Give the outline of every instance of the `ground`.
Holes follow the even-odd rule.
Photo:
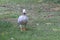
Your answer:
[[[30,0],[32,1],[26,0],[27,1],[17,0],[14,1],[14,0],[9,1],[11,0],[7,0],[3,1],[5,0],[0,0],[1,1],[0,4],[0,40],[60,40],[60,4],[48,3],[40,3],[42,0],[37,1],[35,0],[36,1],[32,0],[34,1]],[[17,24],[17,20],[19,16],[20,14],[21,16],[22,11],[21,11],[24,7],[27,11],[27,16],[29,17],[29,21],[26,27],[29,29],[26,31],[21,32]]]

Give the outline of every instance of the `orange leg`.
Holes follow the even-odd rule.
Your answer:
[[[21,24],[20,26],[20,30],[22,31],[26,31],[27,30],[25,26],[24,28]]]

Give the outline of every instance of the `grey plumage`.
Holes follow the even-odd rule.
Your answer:
[[[19,16],[18,20],[18,24],[19,26],[23,25],[27,26],[26,25],[28,21],[28,18],[26,14],[26,10],[24,8],[23,10],[23,14]],[[22,31],[22,29],[24,27],[20,27]]]
[[[28,17],[26,15],[22,15],[20,16],[19,16],[18,20],[18,24],[21,25],[26,25],[28,21]]]

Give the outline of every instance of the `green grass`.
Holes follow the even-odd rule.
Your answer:
[[[37,18],[32,18],[29,22],[29,25],[28,23],[27,27],[29,30],[21,32],[17,25],[17,24],[6,21],[2,20],[4,21],[0,21],[0,39],[3,40],[11,40],[13,37],[13,40],[60,40],[59,36],[60,38],[60,21],[59,23],[60,19],[58,18],[60,18],[59,14],[58,16],[59,12],[49,12],[51,13],[45,12],[41,12],[39,17],[39,15],[36,17],[37,16],[33,16],[35,17]],[[46,17],[47,16],[50,14],[51,14],[55,15],[49,18],[44,18],[43,15],[44,17],[44,13]],[[38,23],[40,25],[35,25]],[[46,24],[46,23],[50,23],[51,24]],[[56,15],[56,13],[57,13],[57,14]],[[31,15],[30,14],[30,16],[31,16]],[[42,17],[42,18],[41,19],[41,17]],[[37,21],[37,19],[38,19],[38,20]],[[44,19],[45,19],[45,20],[44,21]]]
[[[42,2],[43,0],[39,0],[37,1],[37,0],[0,0],[1,7],[0,7],[0,40],[60,40],[60,12],[57,11],[47,12],[47,11],[45,11],[44,9],[39,9],[44,6],[44,7],[50,8],[49,5],[46,6],[47,3],[40,4],[40,2]],[[20,29],[18,28],[18,26],[17,26],[17,19],[19,17],[19,15],[21,15],[21,10],[22,8],[26,8],[27,9],[27,15],[29,17],[29,21],[26,27],[30,30],[24,31],[22,32],[20,31]],[[8,5],[8,7],[3,7],[4,5],[7,6]],[[17,6],[19,4],[19,6]],[[53,16],[51,16],[52,14]],[[26,5],[24,6],[24,5]],[[19,9],[19,8],[21,8]],[[39,1],[39,2],[38,1]],[[7,3],[8,3],[8,4]],[[23,4],[22,3],[23,3]],[[2,5],[3,5],[3,6]],[[10,6],[9,5],[10,5]],[[45,6],[44,5],[45,5]],[[45,12],[44,11],[45,11]]]

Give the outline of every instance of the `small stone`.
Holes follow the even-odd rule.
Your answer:
[[[50,25],[52,23],[47,23],[45,24]]]
[[[20,6],[18,3],[17,6]]]
[[[35,24],[38,26],[39,24],[40,23]]]
[[[12,37],[11,37],[11,40],[15,39]]]

